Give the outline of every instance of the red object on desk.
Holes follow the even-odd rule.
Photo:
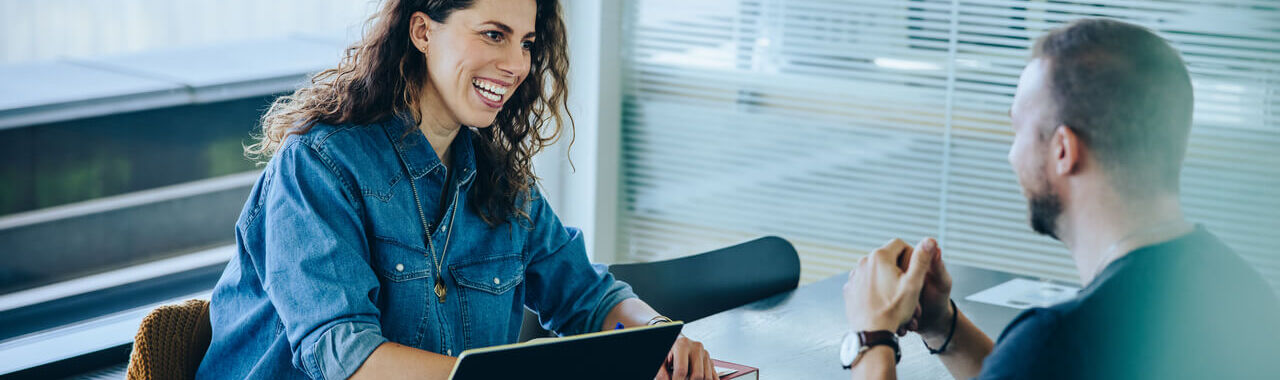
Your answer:
[[[737,372],[720,377],[721,380],[759,380],[759,370],[756,368],[750,367],[743,365],[712,359],[715,367],[730,369],[734,370]]]

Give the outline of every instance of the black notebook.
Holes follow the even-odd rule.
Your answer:
[[[650,379],[654,378],[683,327],[682,323],[675,322],[650,326],[598,332],[567,337],[535,340],[528,342],[467,350],[460,355],[449,378],[456,380],[489,379],[603,379]]]

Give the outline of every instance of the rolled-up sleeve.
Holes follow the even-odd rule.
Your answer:
[[[546,201],[536,190],[530,202],[529,220],[532,224],[525,250],[530,259],[526,274],[526,306],[538,313],[541,325],[545,328],[563,335],[575,335],[599,330],[609,312],[619,303],[628,298],[636,298],[635,294],[625,282],[615,280],[604,265],[592,265],[587,257],[585,244],[580,230],[563,226]]]
[[[346,178],[323,154],[305,144],[292,140],[277,154],[274,173],[267,175],[273,183],[266,197],[263,221],[265,225],[264,246],[265,286],[267,295],[282,321],[290,345],[293,365],[314,379],[346,379],[355,372],[376,347],[387,341],[381,333],[378,310],[374,302],[379,284],[369,262],[369,253],[356,198]]]

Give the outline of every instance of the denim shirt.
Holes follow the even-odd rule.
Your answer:
[[[453,164],[446,169],[415,124],[398,119],[375,125],[316,125],[305,135],[290,136],[268,164],[252,190],[235,226],[238,254],[228,264],[214,290],[211,303],[212,342],[196,376],[202,379],[245,378],[288,378],[343,379],[353,374],[377,346],[388,341],[454,357],[467,349],[516,342],[525,306],[537,312],[543,327],[566,336],[599,330],[609,310],[626,298],[635,297],[629,286],[613,279],[603,266],[589,264],[581,232],[564,226],[535,188],[529,201],[516,201],[529,219],[512,215],[504,225],[488,226],[468,203],[468,191],[477,176],[472,131],[464,126],[451,145]],[[438,276],[448,288],[442,303],[433,290]],[[438,272],[430,247],[441,264]]]

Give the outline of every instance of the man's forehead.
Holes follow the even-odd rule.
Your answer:
[[[1025,66],[1019,77],[1018,91],[1022,91],[1029,90],[1043,83],[1043,79],[1046,67],[1046,61],[1041,58],[1034,58]]]
[[[1028,63],[1024,68],[1020,76],[1015,95],[1013,107],[1017,108],[1028,105],[1027,102],[1032,101],[1041,101],[1044,99],[1035,99],[1039,93],[1043,93],[1045,81],[1045,75],[1047,67],[1046,61],[1040,58],[1035,58]]]

